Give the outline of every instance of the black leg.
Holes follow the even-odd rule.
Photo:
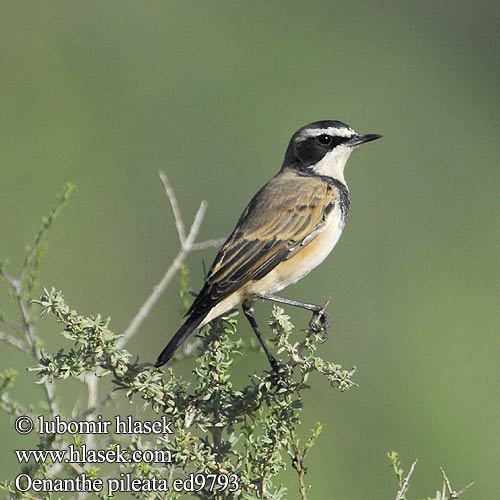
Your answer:
[[[252,328],[256,336],[263,348],[273,371],[278,372],[278,364],[276,360],[270,351],[268,347],[263,338],[254,316],[254,309],[253,304],[249,301],[244,301],[242,305],[242,309]]]
[[[293,306],[305,309],[314,312],[308,326],[315,332],[323,330],[325,331],[325,341],[328,336],[328,332],[330,324],[330,318],[328,312],[325,311],[325,307],[327,306],[329,301],[323,306],[312,304],[284,298],[270,294],[259,295],[259,298],[279,303]]]

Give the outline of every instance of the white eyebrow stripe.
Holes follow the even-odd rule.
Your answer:
[[[323,128],[311,129],[303,131],[297,139],[299,141],[305,140],[310,137],[316,137],[321,135],[325,135],[345,137],[350,137],[355,135],[355,131],[350,128],[345,128],[329,127],[327,128]]]

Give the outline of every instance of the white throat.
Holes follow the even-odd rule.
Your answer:
[[[311,167],[314,172],[318,174],[328,176],[340,181],[347,186],[344,176],[344,169],[348,159],[353,150],[352,148],[343,145],[339,145],[330,152],[325,155],[318,163]]]

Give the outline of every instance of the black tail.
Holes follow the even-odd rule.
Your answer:
[[[159,367],[168,362],[175,352],[181,346],[200,324],[205,317],[205,313],[194,317],[190,317],[171,339],[159,356],[155,364],[155,367]]]

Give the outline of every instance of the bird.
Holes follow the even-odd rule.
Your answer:
[[[335,120],[323,120],[310,123],[297,130],[290,139],[281,168],[254,196],[244,210],[231,234],[222,245],[206,275],[203,285],[186,314],[186,320],[159,355],[154,366],[159,367],[167,363],[192,333],[240,304],[274,371],[279,365],[264,340],[254,315],[254,303],[258,298],[302,308],[313,312],[309,327],[316,331],[328,330],[329,317],[324,307],[278,296],[274,294],[298,281],[323,262],[337,244],[343,230],[349,210],[350,196],[343,171],[353,150],[365,143],[381,138],[380,134],[361,134],[345,123]]]

